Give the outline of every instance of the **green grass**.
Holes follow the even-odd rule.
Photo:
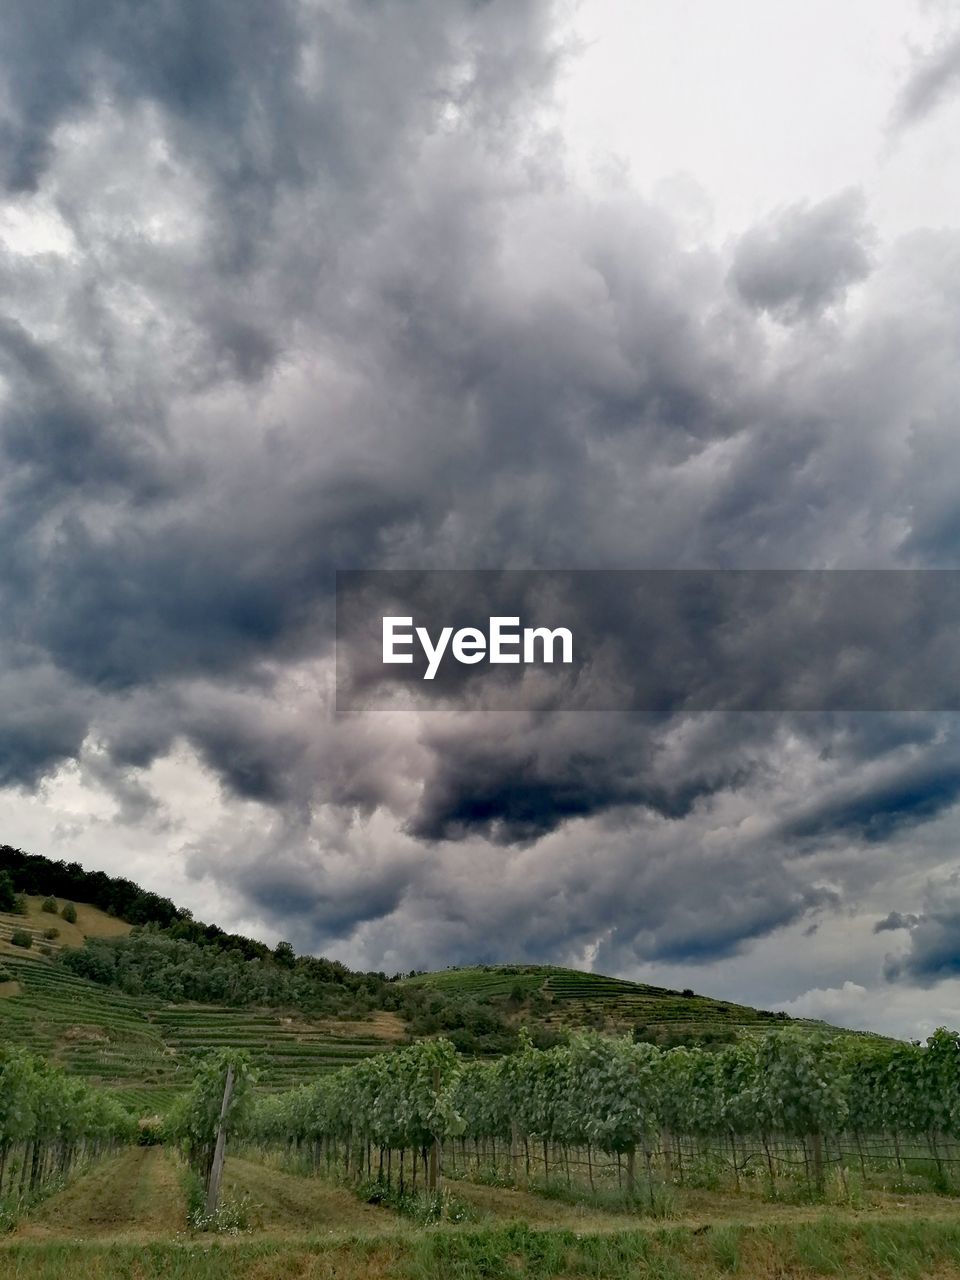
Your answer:
[[[536,1230],[523,1223],[482,1227],[398,1228],[389,1235],[352,1235],[300,1240],[264,1237],[205,1242],[197,1238],[148,1242],[16,1242],[0,1245],[0,1279],[55,1280],[80,1273],[88,1280],[277,1280],[294,1276],[301,1280],[498,1280],[641,1280],[711,1280],[736,1274],[755,1280],[783,1280],[840,1275],[855,1280],[919,1280],[936,1275],[941,1280],[960,1275],[960,1224],[925,1219],[858,1223],[825,1218],[812,1222],[754,1226],[726,1225],[598,1232],[564,1229]]]

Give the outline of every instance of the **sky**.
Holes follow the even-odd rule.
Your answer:
[[[911,1037],[960,1020],[960,722],[947,713],[685,714],[656,722],[628,714],[396,710],[334,717],[333,573],[346,568],[960,568],[960,159],[960,26],[954,4],[904,0],[256,0],[77,0],[7,0],[0,17],[0,841],[132,878],[225,927],[386,972],[482,961],[565,963]]]

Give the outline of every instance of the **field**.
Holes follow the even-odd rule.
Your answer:
[[[690,993],[686,995],[670,989],[551,966],[480,966],[445,970],[405,979],[405,983],[484,1000],[507,1001],[522,994],[523,1001],[537,1001],[542,1021],[559,1029],[593,1024],[613,1030],[643,1027],[650,1033],[747,1034],[781,1025],[783,1020],[775,1013]]]
[[[0,1041],[25,1047],[85,1079],[124,1091],[142,1112],[162,1111],[183,1084],[198,1053],[212,1048],[236,1047],[248,1050],[265,1088],[289,1087],[363,1057],[389,1049],[404,1033],[400,1021],[382,1012],[366,1022],[307,1021],[288,1011],[241,1010],[180,1004],[165,1006],[128,996],[73,975],[48,960],[13,947],[1,961],[15,980],[0,986]]]
[[[765,1097],[769,1064],[801,1069],[813,1053],[818,1074],[855,1049],[865,1065],[893,1048],[878,1038],[789,1037],[771,1059],[758,1032],[784,1026],[778,1015],[705,997],[551,966],[487,966],[417,976],[406,983],[452,997],[491,1002],[517,1024],[529,1014],[553,1028],[718,1033],[720,1057],[748,1075],[715,1077],[727,1107],[739,1088],[753,1101],[735,1140],[725,1128],[705,1135],[694,1111],[709,1097],[710,1072],[678,1077],[668,1094],[679,1125],[690,1107],[690,1130],[658,1128],[633,1165],[582,1123],[605,1123],[606,1071],[621,1102],[620,1062],[669,1064],[676,1058],[651,1045],[587,1034],[545,1051],[524,1050],[512,1078],[520,1091],[509,1105],[515,1128],[485,1121],[484,1098],[499,1106],[495,1061],[457,1058],[451,1046],[429,1039],[390,1055],[406,1039],[407,1023],[383,1009],[362,1020],[305,1017],[296,1010],[165,1003],[91,983],[38,951],[4,946],[1,960],[11,979],[0,986],[0,1043],[22,1045],[72,1074],[117,1093],[142,1117],[162,1112],[190,1085],[198,1058],[210,1048],[245,1049],[257,1070],[258,1119],[229,1148],[218,1231],[196,1229],[196,1179],[182,1161],[168,1115],[165,1145],[126,1147],[93,1163],[81,1160],[65,1185],[51,1163],[40,1189],[23,1196],[5,1219],[16,1227],[0,1239],[0,1280],[56,1280],[81,1270],[90,1280],[235,1277],[274,1280],[284,1277],[523,1280],[650,1277],[707,1280],[726,1275],[797,1280],[823,1275],[960,1278],[960,1148],[941,1133],[934,1144],[908,1115],[896,1150],[823,1126],[823,1142],[753,1133],[750,1115]],[[440,1199],[425,1195],[426,1154],[410,1102],[440,1086],[431,1064],[449,1074],[459,1110],[475,1119],[436,1148],[444,1189]],[[59,947],[127,928],[114,918],[78,903],[77,925],[54,940]],[[541,1107],[571,1130],[548,1145],[529,1108]],[[405,1150],[386,1151],[386,1180],[377,1182],[382,1126],[404,1135]],[[35,901],[25,922],[35,933],[59,921]],[[719,1056],[706,1050],[683,1050],[677,1062],[705,1061]],[[957,1047],[949,1037],[922,1052],[948,1054]],[[358,1070],[331,1081],[334,1068],[362,1063]],[[17,1169],[28,1171],[28,1148],[20,1144]],[[831,1093],[821,1082],[822,1105],[829,1110]]]
[[[0,1279],[57,1280],[79,1272],[91,1280],[177,1278],[181,1280],[279,1280],[287,1277],[347,1280],[386,1277],[414,1280],[514,1280],[561,1276],[571,1280],[627,1280],[631,1277],[703,1280],[738,1274],[756,1280],[790,1280],[816,1276],[893,1277],[940,1280],[960,1278],[960,1230],[954,1198],[905,1192],[868,1194],[856,1206],[772,1203],[757,1197],[727,1197],[705,1190],[675,1190],[670,1206],[657,1218],[593,1203],[589,1196],[568,1202],[535,1191],[458,1181],[450,1187],[460,1221],[424,1226],[365,1200],[327,1178],[299,1176],[254,1159],[228,1158],[224,1185],[228,1200],[247,1202],[249,1225],[234,1235],[218,1237],[190,1231],[181,1172],[172,1154],[162,1147],[133,1148],[104,1161],[26,1216],[12,1234],[0,1239]]]

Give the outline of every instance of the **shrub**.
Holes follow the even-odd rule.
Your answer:
[[[138,1122],[138,1134],[137,1141],[139,1146],[148,1146],[160,1144],[164,1141],[164,1130],[163,1117],[155,1115],[148,1117],[142,1117]]]
[[[33,940],[32,935],[26,930],[19,929],[12,932],[10,938],[11,945],[27,949],[32,948]]]
[[[71,902],[67,902],[62,909],[61,914],[62,919],[68,923],[75,924],[77,919],[77,913],[75,905]]]
[[[48,896],[43,899],[41,906],[41,911],[52,914],[57,914],[58,910],[57,900],[52,896]]]
[[[47,940],[52,940],[57,938],[60,934],[59,928],[54,927],[48,927],[43,932],[43,937]]]
[[[4,983],[14,981],[14,974],[7,967],[0,963],[0,983]]]

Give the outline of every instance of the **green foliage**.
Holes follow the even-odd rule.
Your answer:
[[[243,1135],[249,1127],[253,1106],[253,1086],[255,1079],[247,1055],[241,1051],[220,1051],[207,1055],[198,1065],[191,1088],[176,1100],[165,1118],[164,1136],[180,1145],[189,1164],[205,1183],[210,1173],[218,1131],[228,1069],[233,1071],[233,1087],[223,1121],[227,1140]]]
[[[488,1055],[512,1050],[517,1044],[517,1031],[507,1022],[505,1014],[478,1001],[417,987],[405,988],[378,975],[354,973],[313,957],[296,957],[286,942],[261,957],[248,958],[238,948],[203,945],[149,927],[124,938],[88,939],[83,948],[65,950],[60,962],[72,973],[102,985],[113,987],[132,997],[153,997],[170,1005],[189,1002],[224,1005],[230,1008],[287,1008],[318,1016],[360,1017],[382,1008],[396,1013],[408,1022],[411,1035],[445,1034],[461,1053]],[[536,1041],[545,1046],[561,1038],[539,1028]]]
[[[136,1126],[129,1112],[112,1095],[91,1088],[25,1051],[0,1046],[0,1214],[38,1194],[45,1184],[62,1179],[77,1160],[134,1139]]]
[[[86,871],[80,864],[55,861],[6,846],[0,846],[0,884],[5,874],[19,894],[48,895],[55,898],[87,902],[134,924],[154,922],[164,927],[189,914],[179,911],[169,900],[143,890],[131,881],[94,871]],[[3,904],[3,892],[0,888],[0,911],[9,910]]]
[[[0,911],[5,911],[6,914],[19,914],[18,907],[18,894],[13,882],[13,877],[4,870],[0,870]]]
[[[71,924],[75,924],[77,919],[77,913],[75,904],[67,901],[61,911],[61,916],[64,921]]]
[[[58,906],[56,898],[48,896],[43,899],[41,906],[41,910],[47,913],[54,914],[58,914]]]
[[[9,913],[14,912],[17,898],[17,892],[12,878],[9,872],[5,870],[0,870],[0,912]]]
[[[60,930],[54,926],[43,930],[43,937],[47,940],[53,940],[60,936]]]
[[[382,1178],[361,1180],[354,1188],[358,1198],[365,1203],[385,1207],[421,1225],[442,1221],[458,1223],[476,1221],[480,1215],[470,1205],[445,1189],[431,1193],[400,1190],[399,1186],[388,1184]]]
[[[15,946],[26,949],[30,949],[33,944],[33,936],[29,931],[22,929],[17,929],[12,932],[9,939],[10,943]]]
[[[376,1006],[377,980],[368,986],[359,981],[350,987],[332,980],[325,963],[306,956],[294,962],[291,950],[280,963],[268,952],[265,957],[248,959],[236,949],[200,945],[150,929],[123,938],[87,939],[84,948],[66,951],[61,962],[72,972],[97,983],[116,987],[131,996],[152,995],[165,1001],[214,1003],[235,1007],[294,1007],[317,1013],[350,1013],[359,1016]]]
[[[926,1165],[933,1186],[949,1187],[937,1146],[938,1136],[960,1139],[960,1035],[939,1029],[924,1046],[819,1036],[792,1029],[710,1051],[686,1047],[663,1051],[652,1045],[585,1032],[543,1051],[523,1032],[518,1051],[493,1063],[459,1061],[449,1041],[433,1040],[345,1069],[302,1089],[262,1100],[250,1130],[261,1144],[340,1142],[348,1154],[370,1144],[383,1150],[426,1151],[428,1144],[461,1136],[479,1146],[499,1142],[519,1156],[521,1143],[542,1148],[545,1186],[559,1170],[547,1167],[550,1148],[586,1148],[626,1162],[625,1195],[635,1193],[635,1155],[644,1157],[650,1208],[656,1203],[650,1154],[662,1145],[664,1132],[706,1144],[718,1156],[717,1177],[729,1176],[741,1162],[744,1176],[774,1180],[770,1142],[799,1151],[808,1196],[824,1194],[824,1165],[845,1134],[896,1134],[929,1143],[931,1156]],[[765,1155],[769,1167],[742,1164],[746,1142]],[[842,1169],[836,1174],[845,1196],[849,1194]]]

